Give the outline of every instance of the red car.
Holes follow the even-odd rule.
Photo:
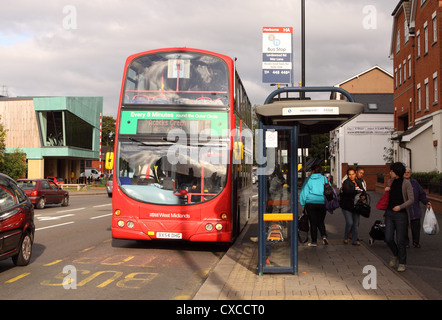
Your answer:
[[[19,187],[23,189],[29,198],[31,202],[35,207],[39,209],[43,209],[46,204],[60,204],[63,206],[68,206],[69,202],[69,195],[68,191],[62,189],[55,183],[51,180],[43,179],[18,179],[17,182]]]
[[[35,229],[34,220],[34,208],[26,194],[18,187],[15,181],[5,174],[0,174],[0,261],[11,257],[15,265],[22,266],[26,265],[30,262]]]
[[[60,177],[59,177],[50,176],[46,177],[46,179],[51,180],[58,184],[64,184],[64,179]]]

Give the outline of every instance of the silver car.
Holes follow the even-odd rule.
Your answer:
[[[112,193],[113,179],[113,174],[110,174],[106,183],[106,189],[108,196],[108,197],[112,197]]]

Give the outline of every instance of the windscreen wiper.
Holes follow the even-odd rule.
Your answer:
[[[130,137],[128,139],[133,142],[139,143],[140,145],[147,146],[160,146],[158,147],[167,146],[172,146],[170,145],[174,142],[167,143],[169,144],[157,143],[149,143],[143,142],[134,138]]]

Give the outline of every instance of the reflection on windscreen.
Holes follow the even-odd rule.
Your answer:
[[[133,61],[128,68],[125,85],[124,98],[124,104],[198,104],[227,105],[228,101],[228,72],[227,67],[223,60],[217,57],[205,54],[181,52],[167,52],[143,56]]]
[[[121,142],[118,177],[122,190],[134,199],[155,204],[178,205],[200,203],[211,199],[221,192],[226,183],[227,163],[227,145],[223,146],[200,147],[194,146],[179,146],[179,152],[171,152],[171,148],[178,148],[173,144],[169,146],[128,142]]]

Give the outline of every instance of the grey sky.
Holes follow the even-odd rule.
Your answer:
[[[104,96],[104,115],[116,116],[125,59],[131,54],[156,48],[184,46],[218,52],[238,59],[237,64],[239,73],[244,83],[252,104],[261,104],[274,88],[262,82],[261,70],[262,48],[262,26],[294,27],[294,80],[296,85],[301,79],[301,36],[301,0],[275,0],[269,1],[247,0],[180,0],[73,0],[67,1],[45,0],[17,0],[3,3],[0,12],[0,85],[7,85],[10,96],[68,95],[73,96]],[[389,58],[392,22],[391,14],[398,1],[374,0],[370,1],[354,0],[306,0],[306,85],[334,85],[375,65],[392,72],[392,62]]]

